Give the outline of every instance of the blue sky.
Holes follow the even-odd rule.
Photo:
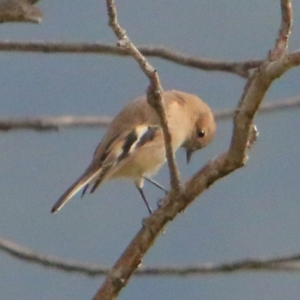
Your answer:
[[[104,133],[102,129],[81,129],[77,128],[48,133],[41,133],[25,131],[2,133],[0,143],[0,158],[2,170],[0,174],[0,224],[2,236],[43,253],[105,266],[111,266],[140,227],[142,218],[147,216],[147,212],[134,186],[128,182],[107,183],[92,196],[88,195],[83,199],[76,197],[56,215],[49,214],[51,207],[64,190],[79,176],[89,163],[95,148]],[[251,151],[247,166],[215,184],[170,224],[144,259],[144,265],[185,264],[228,261],[250,257],[263,257],[298,252],[300,248],[299,231],[300,224],[299,151],[300,146],[299,111],[294,110],[257,116],[256,121],[260,134],[258,142]],[[80,115],[114,115],[131,99],[144,93],[148,83],[133,59],[100,55],[16,53],[0,52],[1,116]],[[266,57],[268,50],[273,46],[280,23],[280,1],[205,0],[201,1],[142,1],[124,0],[116,2],[119,13],[119,20],[135,43],[165,46],[188,54],[217,59],[240,60]],[[296,299],[299,294],[299,274],[238,273],[225,276],[174,278],[133,278],[118,299],[174,299],[183,297],[201,299],[273,299]],[[64,1],[41,1],[38,5],[45,14],[42,24],[1,24],[0,40],[36,41],[97,42],[114,43],[116,38],[108,27],[104,1]],[[90,299],[103,279],[66,274],[18,261],[0,252],[0,289],[3,299]],[[164,89],[179,89],[200,95],[214,110],[235,107],[242,93],[245,81],[236,75],[217,72],[208,72],[191,69],[151,57],[150,62],[158,69]],[[177,158],[183,179],[187,179],[207,161],[228,148],[232,126],[231,120],[219,122],[217,135],[213,144],[194,156],[191,164],[186,166],[183,151],[178,151]],[[266,101],[277,101],[299,95],[299,68],[291,71],[275,82],[266,96]],[[289,50],[299,49],[300,5],[294,0],[294,24]],[[153,207],[162,193],[147,184],[146,191]],[[165,166],[155,179],[168,187],[168,172]]]

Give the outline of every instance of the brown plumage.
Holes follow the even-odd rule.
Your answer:
[[[57,211],[80,190],[84,187],[83,195],[91,184],[91,193],[95,191],[104,181],[117,178],[128,178],[134,182],[145,202],[149,211],[151,211],[147,203],[142,190],[143,182],[145,177],[149,177],[157,172],[166,160],[163,135],[158,115],[152,107],[148,104],[145,95],[134,100],[125,106],[121,112],[114,118],[102,140],[96,149],[91,163],[81,177],[70,186],[53,207],[51,211],[53,213]],[[195,95],[173,90],[163,92],[163,96],[169,128],[172,138],[172,145],[174,152],[181,146],[185,148],[187,153],[187,161],[189,161],[193,152],[204,147],[213,139],[216,127],[213,115],[208,105]]]

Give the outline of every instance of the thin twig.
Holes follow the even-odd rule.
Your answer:
[[[185,276],[214,275],[238,272],[260,271],[261,272],[300,272],[300,253],[290,255],[273,257],[269,258],[262,258],[244,259],[230,262],[220,263],[211,263],[195,264],[188,266],[158,266],[146,267],[140,266],[133,275],[138,276]],[[63,259],[38,253],[6,239],[0,238],[0,251],[22,261],[39,265],[47,268],[54,269],[68,273],[76,273],[81,275],[90,277],[103,276],[109,274],[110,268],[98,266],[97,265]]]
[[[107,127],[111,122],[113,118],[106,116],[74,116],[66,115],[64,116],[52,116],[30,117],[21,117],[17,118],[13,117],[6,117],[0,118],[0,131],[23,130],[33,130],[41,132],[58,131],[64,128],[84,128],[103,127]]]
[[[148,57],[156,57],[184,66],[209,71],[219,71],[232,73],[242,77],[247,78],[250,70],[254,69],[260,66],[263,60],[250,60],[238,62],[234,61],[224,61],[198,57],[180,53],[163,47],[155,46],[137,46],[138,50],[144,55]],[[101,43],[77,43],[36,41],[32,42],[0,41],[0,51],[44,53],[44,54],[55,53],[99,54],[125,56],[130,56],[127,50],[117,46]]]
[[[295,97],[276,102],[274,103],[270,101],[263,104],[259,107],[258,113],[260,114],[271,113],[279,111],[283,111],[287,110],[300,108],[300,99],[299,97]],[[216,119],[219,121],[228,119],[234,116],[235,110],[229,109],[223,109],[225,110],[220,110],[215,112],[214,114]]]
[[[168,123],[164,106],[164,102],[162,96],[162,91],[163,91],[157,71],[154,68],[141,53],[131,40],[130,40],[125,31],[118,22],[117,16],[117,12],[114,0],[107,0],[107,12],[109,19],[109,25],[112,29],[118,39],[118,45],[128,51],[139,65],[141,70],[149,78],[149,85],[147,91],[147,99],[149,104],[155,109],[159,116],[163,132],[164,138],[167,161],[169,168],[171,187],[176,195],[180,193],[180,184],[179,171],[176,163],[171,141],[171,135],[168,127]]]
[[[284,56],[287,52],[288,44],[289,37],[291,33],[292,21],[292,8],[291,1],[289,0],[281,0],[281,24],[276,41],[275,47],[270,51],[269,56],[270,61],[277,60]]]
[[[74,116],[67,115],[63,116],[59,116],[23,117],[15,118],[17,117],[0,117],[0,131],[23,130],[33,130],[41,132],[58,131],[64,128],[97,128],[106,127],[112,122],[112,117],[106,116]],[[266,113],[270,113],[274,112],[300,108],[300,97],[294,97],[296,98],[286,99],[279,102],[267,102],[261,106],[258,112],[259,114]],[[233,117],[235,110],[231,109],[222,109],[214,112],[215,119],[218,121],[229,119]]]

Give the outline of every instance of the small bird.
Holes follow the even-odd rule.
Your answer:
[[[159,117],[155,110],[148,104],[146,96],[142,96],[132,101],[124,107],[122,111],[114,118],[102,140],[95,150],[93,158],[90,164],[82,175],[64,193],[50,211],[54,213],[61,209],[79,190],[83,189],[82,197],[91,185],[90,193],[93,193],[104,181],[119,178],[126,178],[133,181],[146,205],[150,214],[151,209],[142,190],[144,179],[148,179],[158,171],[166,161],[164,139]],[[189,162],[194,151],[202,148],[211,142],[214,136],[216,127],[213,114],[209,106],[196,96],[191,94],[174,90],[161,92],[162,94],[174,153],[180,147],[186,148],[187,163]]]

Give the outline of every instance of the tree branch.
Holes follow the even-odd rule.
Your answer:
[[[157,57],[184,66],[209,71],[219,71],[232,73],[242,77],[247,78],[250,70],[259,67],[263,60],[250,60],[239,62],[234,62],[217,60],[197,57],[184,54],[163,47],[153,46],[138,46],[138,50],[144,55],[150,57]],[[4,41],[0,41],[0,51],[29,52],[35,52],[47,54],[52,53],[71,53],[84,54],[88,53],[93,54],[103,54],[123,56],[130,56],[127,50],[113,45],[98,43],[77,43],[55,42],[26,42]]]
[[[0,2],[0,23],[7,22],[24,22],[39,23],[41,20],[43,15],[41,11],[33,5],[33,4],[38,1],[26,0],[4,0]]]
[[[288,46],[288,42],[290,34],[291,34],[292,20],[292,8],[291,1],[289,0],[281,0],[281,25],[279,30],[278,35],[274,49],[271,50],[269,54],[269,58],[271,61],[276,60],[282,57],[286,54]]]
[[[118,45],[128,51],[136,61],[142,71],[147,77],[149,81],[149,85],[147,89],[147,98],[148,102],[156,111],[159,116],[164,138],[165,148],[167,161],[169,169],[171,187],[171,191],[178,195],[180,192],[180,184],[179,171],[176,163],[171,141],[171,135],[168,127],[168,123],[164,106],[164,101],[161,94],[163,90],[157,71],[153,67],[145,58],[126,34],[125,30],[119,25],[117,18],[117,13],[114,0],[107,0],[107,12],[109,19],[109,25],[112,29],[118,39]]]
[[[0,131],[23,130],[33,130],[41,132],[56,131],[66,128],[82,128],[107,127],[112,120],[112,117],[106,116],[72,116],[66,115],[57,117],[53,116],[29,117],[22,117],[18,118],[12,117],[0,117]],[[294,98],[286,99],[279,102],[269,102],[262,105],[259,109],[258,113],[261,114],[300,108],[300,97],[296,97]],[[224,110],[214,111],[215,120],[220,121],[232,118],[234,114],[235,110],[229,109],[222,109]],[[296,60],[294,52],[293,60]],[[300,59],[300,52],[299,54],[299,61]]]
[[[300,272],[300,253],[290,255],[273,257],[269,258],[262,258],[244,259],[230,262],[218,263],[213,263],[195,264],[188,266],[167,266],[139,267],[134,274],[136,276],[185,276],[214,275],[238,272],[260,271],[261,272]],[[0,251],[20,260],[29,263],[33,263],[47,268],[54,269],[68,273],[76,273],[81,275],[90,277],[103,276],[109,274],[110,268],[98,266],[81,262],[62,259],[38,253],[31,250],[6,239],[0,238]]]

